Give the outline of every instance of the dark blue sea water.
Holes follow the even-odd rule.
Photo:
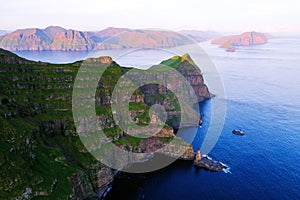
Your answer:
[[[142,174],[121,174],[113,184],[111,189],[107,194],[106,199],[120,198],[125,199],[300,199],[300,38],[281,38],[270,40],[267,45],[248,47],[241,47],[233,54],[206,43],[200,44],[210,57],[218,70],[223,81],[225,92],[225,98],[216,98],[201,104],[201,111],[204,115],[204,125],[198,129],[196,138],[192,143],[195,149],[199,149],[210,125],[211,105],[214,101],[226,101],[226,115],[222,133],[217,143],[208,155],[213,158],[222,162],[230,167],[230,173],[220,172],[215,173],[196,168],[189,162],[178,161],[163,169],[154,172]],[[157,62],[171,56],[169,54],[156,51],[141,51],[118,60],[120,64],[133,65],[138,62],[139,65],[148,64],[149,60]],[[244,136],[233,135],[231,131],[237,127],[246,131]],[[32,58],[29,52],[27,55],[20,53],[23,57]],[[81,57],[71,57],[75,60],[87,56],[81,54]],[[58,61],[50,55],[50,61]],[[39,60],[43,60],[43,55],[39,55]],[[192,130],[186,129],[186,134]],[[64,62],[71,61],[65,58]]]

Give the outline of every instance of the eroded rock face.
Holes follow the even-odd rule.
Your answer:
[[[233,47],[240,46],[250,46],[255,45],[266,44],[268,40],[268,38],[264,33],[254,32],[246,32],[239,35],[235,35],[222,37],[214,40],[210,43],[219,45],[220,48],[224,48],[228,50],[226,51],[235,51],[235,48]]]

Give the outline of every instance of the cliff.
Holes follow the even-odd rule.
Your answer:
[[[35,197],[83,199],[96,197],[101,194],[112,180],[116,171],[109,168],[100,163],[93,157],[87,151],[77,135],[72,116],[72,94],[75,77],[82,62],[78,62],[67,64],[53,64],[30,61],[19,57],[12,53],[1,49],[0,54],[0,154],[0,196],[5,199],[20,198],[27,196],[31,198]],[[170,115],[164,128],[156,135],[148,139],[140,139],[124,133],[113,119],[112,112],[110,105],[111,96],[114,86],[119,79],[128,69],[120,66],[108,57],[101,57],[97,59],[109,65],[100,80],[96,93],[96,111],[98,119],[107,137],[111,138],[116,145],[134,152],[150,152],[167,144],[170,139],[176,137],[173,129],[178,126],[180,111],[169,91],[155,86],[142,87],[131,96],[130,107],[130,116],[136,124],[141,125],[149,124],[152,118],[149,114],[150,105],[161,102]],[[193,87],[198,97],[198,101],[202,101],[212,96],[204,83],[202,75],[188,55],[172,57],[162,63],[177,70],[187,78]],[[194,155],[192,147],[178,138],[175,138],[186,152],[181,158],[186,159],[192,159]],[[169,156],[176,156],[176,152],[170,147]],[[128,162],[125,158],[120,163]]]
[[[268,38],[264,33],[252,32],[246,32],[239,35],[235,35],[222,37],[218,39],[212,40],[211,44],[215,44],[219,45],[220,48],[224,48],[228,50],[229,51],[234,51],[236,46],[248,46],[257,45],[266,44],[268,40]]]
[[[8,33],[0,38],[0,48],[15,51],[24,51],[22,50],[37,51],[49,50],[58,51],[83,51],[112,49],[129,48],[136,48],[173,47],[192,43],[187,38],[180,34],[171,31],[137,30],[122,28],[112,28],[112,27],[99,31],[92,32],[73,30],[71,29],[67,30],[61,27],[54,26],[50,26],[44,29],[33,28],[17,30],[11,33]]]

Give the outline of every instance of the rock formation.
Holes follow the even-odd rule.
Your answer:
[[[201,153],[199,149],[196,154],[196,159],[195,157],[196,161],[200,161],[201,159]]]

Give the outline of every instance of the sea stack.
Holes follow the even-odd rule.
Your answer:
[[[200,161],[201,159],[201,153],[199,149],[196,154],[196,161]]]

